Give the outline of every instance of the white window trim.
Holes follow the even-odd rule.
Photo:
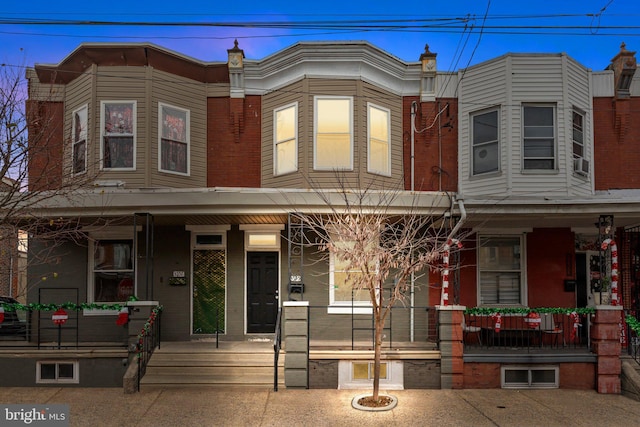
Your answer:
[[[90,303],[95,303],[94,262],[94,257],[93,253],[95,248],[95,241],[106,240],[126,240],[131,239],[134,243],[132,248],[136,248],[135,241],[136,237],[132,227],[120,226],[116,226],[106,230],[95,231],[89,233],[88,255],[87,300]],[[89,315],[112,315],[117,314],[117,310],[85,309],[82,314]],[[133,295],[137,295],[137,278],[135,273],[137,272],[137,264],[138,260],[136,254],[132,254],[133,261],[134,281],[134,291]],[[99,302],[99,304],[108,304],[111,302]],[[142,226],[138,226],[136,231],[140,231]]]
[[[369,173],[385,176],[391,176],[391,110],[373,103],[369,102],[367,104],[367,169]],[[372,154],[371,143],[372,139],[371,132],[371,109],[375,109],[386,113],[387,123],[387,137],[386,141],[387,145],[387,171],[382,171],[374,170],[371,165],[371,152]]]
[[[354,363],[368,363],[373,364],[373,360],[368,360],[340,360],[338,367],[338,389],[365,389],[371,387],[373,383],[373,379],[364,380],[353,378],[353,367]],[[387,379],[380,378],[380,386],[388,390],[400,390],[404,389],[404,365],[403,361],[395,360],[382,360],[382,363],[387,365]]]
[[[335,256],[331,251],[329,254],[329,305],[327,309],[327,314],[371,314],[373,311],[371,301],[335,301]]]
[[[190,135],[191,126],[190,117],[190,110],[166,103],[158,102],[158,126],[157,130],[158,138],[157,144],[158,170],[159,172],[183,176],[190,176],[190,150],[191,146]],[[162,124],[162,109],[165,107],[181,111],[186,113],[186,141],[176,141],[186,145],[186,172],[175,171],[164,169],[162,169]]]
[[[246,251],[280,251],[281,247],[281,231],[284,230],[284,225],[280,224],[273,225],[249,224],[244,224],[239,227],[241,231],[244,231],[244,243]],[[272,245],[250,245],[250,239],[251,235],[276,235],[275,243]]]
[[[314,170],[323,171],[346,170],[352,171],[354,167],[354,128],[353,97],[349,96],[322,96],[318,95],[314,97],[314,107],[313,142],[313,164]],[[317,141],[318,119],[318,110],[317,106],[318,100],[349,100],[349,135],[350,145],[349,149],[350,155],[350,164],[346,167],[334,168],[317,166]]]
[[[273,115],[273,176],[280,176],[295,172],[298,170],[298,102],[295,102],[281,107],[274,110]],[[293,107],[294,111],[294,134],[293,138],[294,144],[294,164],[292,169],[278,173],[279,158],[277,154],[278,150],[278,144],[290,141],[290,139],[279,141],[277,139],[277,114],[288,109]]]
[[[527,272],[526,268],[527,264],[526,237],[526,233],[493,233],[483,232],[482,234],[478,233],[476,240],[476,264],[478,268],[476,270],[476,300],[478,306],[490,306],[503,307],[507,306],[512,307],[528,307],[528,293]],[[520,239],[520,304],[481,304],[481,279],[480,256],[479,250],[481,243],[481,238],[489,238],[492,237],[512,237]]]
[[[469,113],[469,132],[470,154],[470,165],[469,172],[471,177],[482,177],[500,174],[502,170],[501,151],[501,108],[498,106]],[[485,172],[477,173],[474,172],[475,161],[474,150],[475,146],[473,141],[474,135],[474,117],[490,113],[495,111],[497,114],[497,119],[496,123],[497,131],[497,138],[496,142],[497,146],[497,170]],[[485,142],[481,145],[487,145],[494,142]]]
[[[521,151],[522,154],[521,159],[521,170],[523,174],[532,173],[538,174],[551,173],[557,173],[559,168],[558,161],[558,124],[557,105],[553,103],[523,103],[521,109],[521,134],[522,138]],[[536,139],[534,138],[525,138],[524,132],[525,130],[525,109],[529,107],[551,108],[553,113],[553,128],[554,132],[553,139],[553,156],[554,167],[550,169],[535,169],[533,168],[529,169],[525,168],[525,139]]]
[[[138,125],[137,110],[137,100],[104,100],[100,102],[100,169],[108,171],[135,171],[137,162],[136,160],[137,156],[137,129]],[[133,141],[133,166],[130,168],[114,168],[110,167],[108,168],[104,166],[104,151],[105,123],[105,106],[108,104],[127,104],[133,104],[132,112],[134,121],[133,126],[133,135],[132,133]]]
[[[71,171],[73,176],[83,175],[87,173],[88,160],[89,148],[89,128],[88,124],[89,120],[89,113],[88,104],[84,104],[83,106],[76,109],[72,111],[72,130],[71,137],[72,141],[71,154]],[[76,114],[82,110],[86,110],[86,114],[87,126],[86,133],[84,141],[85,146],[84,165],[84,169],[79,172],[74,172],[75,164],[75,156],[74,158],[76,144],[81,140],[75,140],[76,131],[76,127],[75,118]]]
[[[79,364],[77,360],[38,360],[36,363],[36,384],[79,384]],[[60,364],[73,364],[73,372],[74,376],[70,379],[65,378],[63,379],[55,378],[57,379],[41,379],[41,364],[52,364],[56,366],[56,376],[58,376],[57,374]]]

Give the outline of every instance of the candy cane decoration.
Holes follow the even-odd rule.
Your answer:
[[[443,262],[444,266],[442,276],[443,283],[442,286],[442,291],[440,305],[443,306],[449,306],[449,294],[448,290],[449,286],[449,264],[450,248],[452,244],[456,244],[458,248],[462,248],[462,244],[456,239],[449,239],[444,246]]]
[[[580,325],[580,317],[575,311],[570,314],[570,320],[573,325],[570,332],[570,341],[574,341],[577,335],[578,328]]]
[[[498,312],[491,315],[492,320],[495,322],[494,325],[494,329],[495,333],[499,333],[501,328],[501,313]]]
[[[602,250],[606,250],[610,245],[611,247],[611,301],[611,305],[615,306],[618,305],[618,257],[617,246],[616,242],[612,239],[605,239],[601,245]]]

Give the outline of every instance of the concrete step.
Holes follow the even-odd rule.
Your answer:
[[[160,386],[174,387],[207,386],[217,387],[230,386],[246,386],[273,387],[274,375],[274,358],[273,351],[253,349],[236,351],[207,348],[194,348],[175,346],[167,349],[157,349],[152,356],[147,366],[145,375],[141,380],[141,386],[147,387]],[[278,384],[284,386],[284,352],[281,352],[278,365]]]

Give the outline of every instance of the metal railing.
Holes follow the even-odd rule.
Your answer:
[[[278,390],[278,372],[279,356],[281,348],[281,334],[282,330],[281,323],[282,308],[279,308],[277,313],[274,339],[273,343],[274,351],[274,391],[277,392]]]
[[[640,365],[640,322],[638,319],[640,315],[636,310],[626,310],[624,311],[626,327],[626,332],[625,343],[627,347],[628,355],[632,357]]]
[[[343,307],[339,314],[327,316],[327,312],[335,311],[335,306],[318,305],[309,307],[309,338],[314,346],[337,347],[354,350],[369,349],[373,347],[375,331],[375,326],[372,311],[367,312],[366,307]],[[398,304],[392,310],[385,323],[383,333],[383,348],[412,348],[435,349],[437,345],[437,337],[438,333],[436,308],[432,306],[405,306]]]
[[[150,315],[137,338],[137,342],[135,344],[135,351],[137,359],[137,390],[140,391],[140,383],[142,378],[146,372],[147,365],[152,355],[156,348],[160,348],[161,342],[161,320],[162,306],[157,306],[152,310]]]
[[[552,351],[562,349],[578,348],[591,349],[590,336],[591,314],[549,313],[536,313],[532,315],[521,313],[501,313],[499,317],[494,314],[465,314],[462,326],[463,340],[465,349],[494,349],[501,350],[510,349],[514,350],[519,349]]]

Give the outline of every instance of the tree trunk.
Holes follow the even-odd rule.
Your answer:
[[[383,326],[381,320],[381,307],[379,306],[374,312],[374,324],[375,328],[374,347],[374,365],[373,388],[373,399],[377,400],[379,397],[380,369],[381,356],[382,338]]]

